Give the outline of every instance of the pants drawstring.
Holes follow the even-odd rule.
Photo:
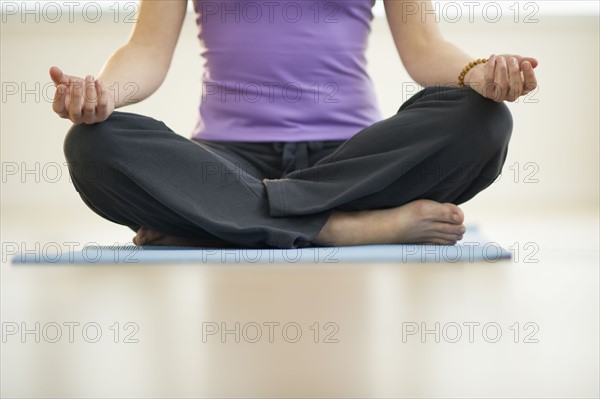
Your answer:
[[[275,143],[275,148],[279,151],[281,151],[282,157],[282,164],[281,168],[284,176],[285,175],[299,169],[304,169],[309,167],[309,151],[318,151],[322,150],[324,146],[323,142],[284,142],[282,143]]]

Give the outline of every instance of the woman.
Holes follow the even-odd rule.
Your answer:
[[[463,212],[457,207],[487,187],[502,171],[513,122],[504,101],[513,101],[536,88],[535,59],[512,55],[493,55],[487,60],[475,60],[442,38],[435,20],[418,10],[433,8],[430,2],[385,1],[386,16],[399,54],[409,75],[426,88],[404,103],[396,115],[380,121],[371,80],[366,71],[365,51],[372,17],[372,0],[247,2],[194,0],[204,57],[203,91],[198,122],[191,141],[172,132],[164,123],[144,116],[113,110],[148,97],[162,84],[169,67],[186,11],[187,0],[167,1],[142,0],[136,25],[128,42],[112,55],[97,78],[68,76],[55,66],[49,72],[57,88],[53,109],[59,116],[73,121],[64,146],[74,185],[87,205],[102,217],[134,229],[136,245],[175,245],[268,247],[291,248],[318,245],[350,245],[396,243],[455,244],[465,233]]]

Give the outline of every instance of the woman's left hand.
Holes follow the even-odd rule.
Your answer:
[[[537,86],[537,81],[534,70],[538,66],[538,61],[534,58],[515,55],[506,54],[502,55],[492,55],[486,63],[477,65],[469,70],[464,79],[464,83],[483,96],[498,102],[506,101],[515,102],[519,97],[527,94],[534,90]]]

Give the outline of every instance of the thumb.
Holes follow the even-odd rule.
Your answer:
[[[49,71],[50,75],[51,78],[56,86],[60,84],[64,84],[68,85],[70,82],[70,76],[63,73],[63,71],[59,68],[55,66],[52,66]]]
[[[519,57],[519,64],[522,68],[523,62],[529,62],[533,68],[535,68],[537,67],[539,63],[538,60],[532,57]]]

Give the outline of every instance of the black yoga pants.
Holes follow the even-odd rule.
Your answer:
[[[500,173],[505,160],[512,129],[512,118],[506,105],[484,98],[469,88],[433,86],[419,92],[403,104],[395,115],[365,128],[346,141],[276,142],[238,142],[190,140],[175,133],[162,122],[149,117],[123,112],[114,112],[106,121],[97,124],[72,126],[65,139],[64,149],[73,183],[85,203],[100,216],[135,230],[142,226],[168,235],[197,238],[239,247],[294,248],[310,246],[333,210],[350,211],[396,207],[418,199],[459,204],[466,202],[491,184]]]

